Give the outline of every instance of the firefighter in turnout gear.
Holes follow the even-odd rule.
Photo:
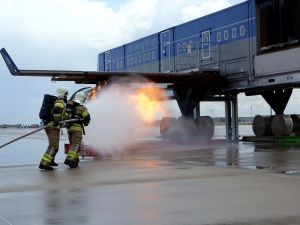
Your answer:
[[[74,168],[78,167],[79,159],[79,153],[80,147],[83,137],[84,130],[84,126],[88,125],[90,121],[90,115],[86,107],[83,105],[86,99],[86,95],[85,93],[80,91],[75,94],[74,100],[69,100],[67,104],[67,113],[69,117],[69,119],[78,119],[78,122],[74,122],[67,124],[69,141],[71,145],[70,149],[66,158],[64,164],[68,165],[70,168]]]
[[[56,98],[53,104],[53,106],[49,113],[51,114],[50,118],[52,118],[48,121],[43,121],[45,125],[46,124],[50,124],[50,126],[44,129],[47,135],[49,144],[47,149],[45,153],[43,155],[40,163],[39,168],[45,170],[53,170],[53,166],[57,166],[57,165],[54,161],[55,155],[57,154],[59,147],[60,131],[61,127],[62,126],[58,123],[66,119],[66,103],[68,94],[68,90],[67,88],[62,86],[62,87],[57,88],[56,93]]]

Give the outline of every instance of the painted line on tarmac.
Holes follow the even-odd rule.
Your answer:
[[[1,215],[0,218],[1,219],[6,223],[9,225],[14,225],[12,224],[7,220],[3,217]]]

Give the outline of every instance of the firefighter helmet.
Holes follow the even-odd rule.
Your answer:
[[[68,94],[68,89],[66,87],[62,86],[60,87],[58,87],[56,91],[57,96],[63,98],[67,96]]]
[[[74,98],[74,101],[80,104],[83,104],[85,102],[86,98],[86,94],[84,92],[80,91],[78,92],[77,92]]]

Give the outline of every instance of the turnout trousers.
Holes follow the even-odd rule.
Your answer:
[[[69,165],[72,168],[74,168],[78,166],[79,160],[79,156],[80,146],[83,138],[82,131],[68,131],[68,136],[71,146],[65,161],[65,164]]]
[[[45,166],[49,166],[52,161],[54,161],[54,158],[57,153],[59,148],[60,131],[61,130],[56,128],[50,127],[49,127],[45,129],[46,134],[48,138],[48,143],[49,143],[48,147],[41,160],[40,164]]]

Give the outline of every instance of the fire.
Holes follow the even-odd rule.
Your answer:
[[[88,101],[93,100],[95,100],[97,96],[97,95],[101,88],[101,86],[97,86],[93,88],[87,93],[87,99]]]
[[[137,110],[142,120],[143,121],[149,125],[153,124],[153,123],[157,117],[158,116],[166,116],[169,114],[168,113],[164,106],[163,102],[166,98],[166,94],[164,90],[160,87],[157,86],[153,84],[146,84],[141,87],[137,88],[133,95],[132,94],[131,98],[134,102]]]
[[[116,85],[112,86],[113,89],[124,92],[124,97],[127,95],[133,106],[138,113],[142,121],[149,125],[152,125],[156,119],[160,119],[157,117],[166,117],[169,115],[164,104],[164,100],[167,100],[166,93],[164,89],[152,83],[136,86],[132,85],[126,86],[120,85]],[[96,86],[90,90],[87,94],[87,101],[91,101],[96,99],[98,95],[102,90],[101,86]]]

